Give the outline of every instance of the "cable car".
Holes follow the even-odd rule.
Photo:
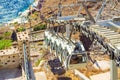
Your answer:
[[[72,69],[85,67],[87,64],[88,59],[87,54],[85,51],[84,47],[83,46],[80,42],[77,42],[75,46],[71,44],[70,46],[70,43],[64,51],[62,58],[64,62],[65,63],[63,63],[66,69]]]
[[[50,51],[56,54],[54,55],[59,58],[59,59],[66,69],[72,69],[76,68],[85,67],[87,64],[87,59],[88,61],[87,55],[85,51],[84,47],[81,42],[76,42],[75,45],[71,42],[65,39],[61,38],[61,37],[56,35],[49,32],[47,32],[46,35],[47,39],[46,37],[46,41],[49,47],[49,43],[50,45]],[[47,40],[48,38],[48,42]]]

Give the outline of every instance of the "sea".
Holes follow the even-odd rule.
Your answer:
[[[2,23],[6,23],[18,17],[19,17],[19,15],[20,13],[25,11],[25,10],[29,8],[29,6],[35,1],[33,0],[0,0],[0,25]]]

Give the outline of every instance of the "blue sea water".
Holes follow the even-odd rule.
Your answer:
[[[22,12],[28,8],[34,1],[35,0],[0,0],[0,23],[5,23],[14,19],[18,17],[20,12]]]

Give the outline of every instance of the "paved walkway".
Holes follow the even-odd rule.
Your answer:
[[[22,80],[22,71],[17,68],[13,69],[6,69],[0,70],[0,80]]]
[[[35,74],[36,80],[47,80],[45,72],[38,72],[36,73]]]

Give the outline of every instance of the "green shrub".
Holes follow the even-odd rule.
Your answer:
[[[43,59],[39,59],[35,64],[37,67],[39,65],[42,60]]]
[[[15,25],[19,23],[18,22],[14,22]]]
[[[6,49],[12,46],[12,40],[0,40],[0,50]]]
[[[4,36],[10,36],[11,34],[11,32],[6,32],[5,31]]]
[[[11,34],[13,33],[6,31],[8,32],[4,32],[4,33],[0,35],[0,40],[5,39],[10,39],[11,38]]]
[[[3,36],[0,36],[0,40],[4,39],[3,38]]]
[[[3,34],[4,38],[5,39],[9,39],[11,35],[11,32],[6,32]]]
[[[25,28],[21,27],[19,29],[18,27],[16,31],[19,32],[25,31]]]
[[[35,31],[42,30],[46,29],[46,25],[44,24],[39,24],[33,27],[35,28],[33,30]]]

